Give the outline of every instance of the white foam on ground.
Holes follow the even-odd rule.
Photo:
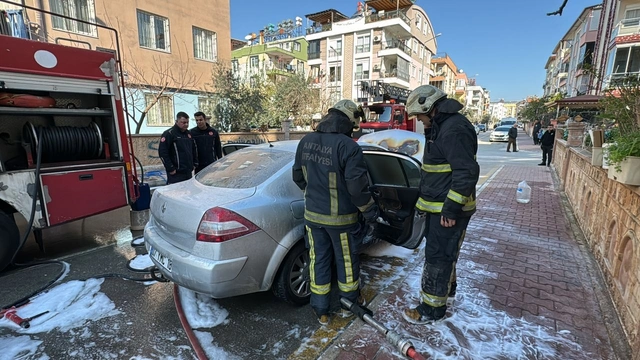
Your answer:
[[[145,254],[141,255],[138,255],[132,259],[131,259],[128,266],[135,270],[145,270],[151,268],[155,266],[151,259],[150,258],[149,254]]]
[[[186,318],[192,328],[211,328],[221,324],[229,323],[227,318],[229,314],[227,310],[223,308],[213,299],[204,295],[199,294],[186,288],[180,287],[179,289],[180,299]]]
[[[198,331],[193,331],[198,339],[198,340],[206,354],[209,359],[232,360],[241,360],[241,358],[230,354],[215,344],[212,334],[208,332]]]

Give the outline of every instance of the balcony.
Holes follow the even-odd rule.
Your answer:
[[[626,19],[619,22],[613,30],[610,41],[610,45],[614,44],[616,37],[621,36],[634,35],[640,33],[640,18],[636,18],[632,19]]]
[[[309,27],[306,30],[306,34],[309,35],[313,34],[332,30],[332,25],[330,22],[329,24],[325,24]]]
[[[321,55],[321,52],[319,51],[315,51],[317,52],[309,52],[308,55],[308,60],[320,59]]]
[[[458,94],[464,94],[466,91],[466,87],[464,86],[456,86],[455,89],[455,93]]]
[[[408,61],[411,61],[411,49],[405,46],[403,42],[393,39],[395,40],[389,40],[382,43],[382,49],[378,53],[378,57],[393,56],[399,56],[403,58]]]
[[[397,86],[405,88],[410,88],[409,80],[410,82],[410,76],[409,71],[404,71],[397,68],[393,68],[389,71],[383,72],[382,70],[380,73],[380,78],[386,83]]]
[[[402,10],[385,11],[381,10],[376,13],[366,16],[365,21],[366,24],[377,22],[376,27],[384,28],[388,31],[395,33],[399,37],[411,36],[411,21]]]
[[[293,65],[284,63],[265,63],[264,69],[267,75],[271,76],[280,75],[289,75],[294,74],[297,72],[295,67]]]

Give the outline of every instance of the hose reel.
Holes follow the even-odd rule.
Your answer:
[[[31,122],[27,122],[23,128],[23,141],[28,144],[33,155],[37,154],[38,144],[38,137],[42,132],[42,163],[49,163],[84,160],[92,160],[101,158],[104,148],[104,140],[99,127],[94,121],[88,127],[60,126],[34,126]]]

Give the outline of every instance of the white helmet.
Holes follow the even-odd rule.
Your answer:
[[[413,90],[410,94],[407,100],[406,110],[409,116],[412,116],[420,114],[429,114],[433,108],[433,105],[440,100],[446,98],[448,95],[441,90],[431,85],[422,85]]]
[[[356,103],[348,99],[344,99],[337,102],[332,108],[333,109],[338,110],[347,115],[352,122],[357,126],[364,117],[364,112],[361,106],[357,105]]]

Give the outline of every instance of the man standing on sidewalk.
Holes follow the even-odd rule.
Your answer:
[[[221,143],[219,133],[206,122],[206,115],[202,112],[196,112],[194,116],[197,126],[191,129],[190,131],[195,141],[198,151],[198,165],[195,170],[196,174],[209,165],[222,157]]]
[[[533,127],[532,134],[534,145],[538,145],[539,141],[539,136],[538,138],[539,130],[540,132],[542,126],[540,122],[540,120],[536,120]]]
[[[509,129],[508,134],[508,141],[507,152],[511,152],[510,149],[513,144],[513,152],[518,152],[517,148],[517,144],[516,140],[518,133],[517,123],[514,123],[511,129]]]
[[[447,95],[439,89],[430,85],[424,85],[417,88],[409,95],[406,108],[410,116],[416,116],[424,124],[427,147],[424,152],[419,193],[416,210],[421,216],[425,216],[426,230],[425,264],[422,277],[420,297],[422,302],[416,307],[403,310],[403,317],[409,322],[415,324],[423,324],[440,319],[445,316],[447,299],[455,290],[455,266],[470,218],[476,209],[475,200],[476,185],[479,178],[479,166],[476,160],[478,145],[477,136],[472,125],[467,118],[458,113],[463,107],[457,100],[447,99]]]
[[[552,124],[550,124],[547,129],[542,136],[541,140],[542,158],[542,163],[537,165],[542,166],[546,165],[549,168],[552,158],[553,148],[555,140],[555,130]]]
[[[159,156],[166,170],[167,176],[167,184],[171,184],[176,183],[190,179],[194,170],[198,165],[198,158],[196,145],[188,129],[189,121],[189,116],[184,112],[179,112],[176,117],[176,121],[174,126],[164,132],[161,137],[158,149]]]

